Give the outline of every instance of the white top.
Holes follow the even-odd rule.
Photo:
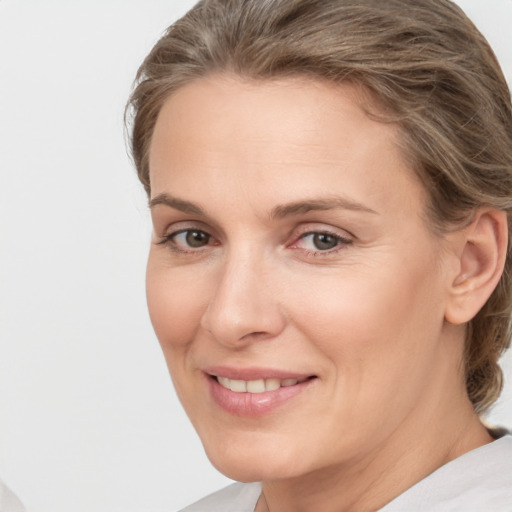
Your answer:
[[[19,500],[7,486],[0,480],[0,512],[26,512],[23,506]]]
[[[485,511],[500,512],[512,512],[512,435],[506,435],[493,442],[471,451],[444,465],[400,495],[381,509],[380,512],[481,512]],[[206,497],[180,512],[253,512],[261,491],[260,483],[243,484],[235,483]]]

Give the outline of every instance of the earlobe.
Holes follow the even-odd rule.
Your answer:
[[[508,236],[507,217],[505,212],[489,208],[480,208],[475,214],[471,223],[460,232],[458,253],[459,263],[459,271],[451,284],[449,298],[445,313],[445,319],[450,323],[459,325],[470,321],[484,305],[496,287],[501,277],[506,259]]]

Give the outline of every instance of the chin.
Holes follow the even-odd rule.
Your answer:
[[[220,445],[213,447],[204,446],[206,453],[213,466],[220,472],[229,478],[242,482],[257,482],[292,478],[304,473],[303,468],[298,465],[297,450],[292,450],[292,453],[287,453],[285,447],[269,447],[255,441],[244,449],[234,445],[228,447]]]

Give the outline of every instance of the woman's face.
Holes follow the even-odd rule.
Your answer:
[[[424,218],[425,193],[397,146],[396,127],[371,120],[358,105],[357,91],[349,85],[337,86],[297,79],[268,82],[250,82],[219,75],[184,86],[165,102],[158,118],[150,152],[151,203],[154,231],[147,271],[147,294],[151,318],[178,394],[213,463],[228,476],[245,481],[292,477],[340,464],[365,460],[392,440],[421,427],[426,415],[455,377],[449,353],[444,315],[451,255],[441,238],[431,232]]]

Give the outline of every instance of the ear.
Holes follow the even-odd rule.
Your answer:
[[[508,238],[507,216],[505,212],[489,208],[480,208],[476,212],[471,223],[457,234],[457,249],[458,267],[456,275],[451,284],[449,296],[444,318],[450,323],[457,325],[469,322],[479,311],[484,305],[496,287],[502,275],[507,252]]]

